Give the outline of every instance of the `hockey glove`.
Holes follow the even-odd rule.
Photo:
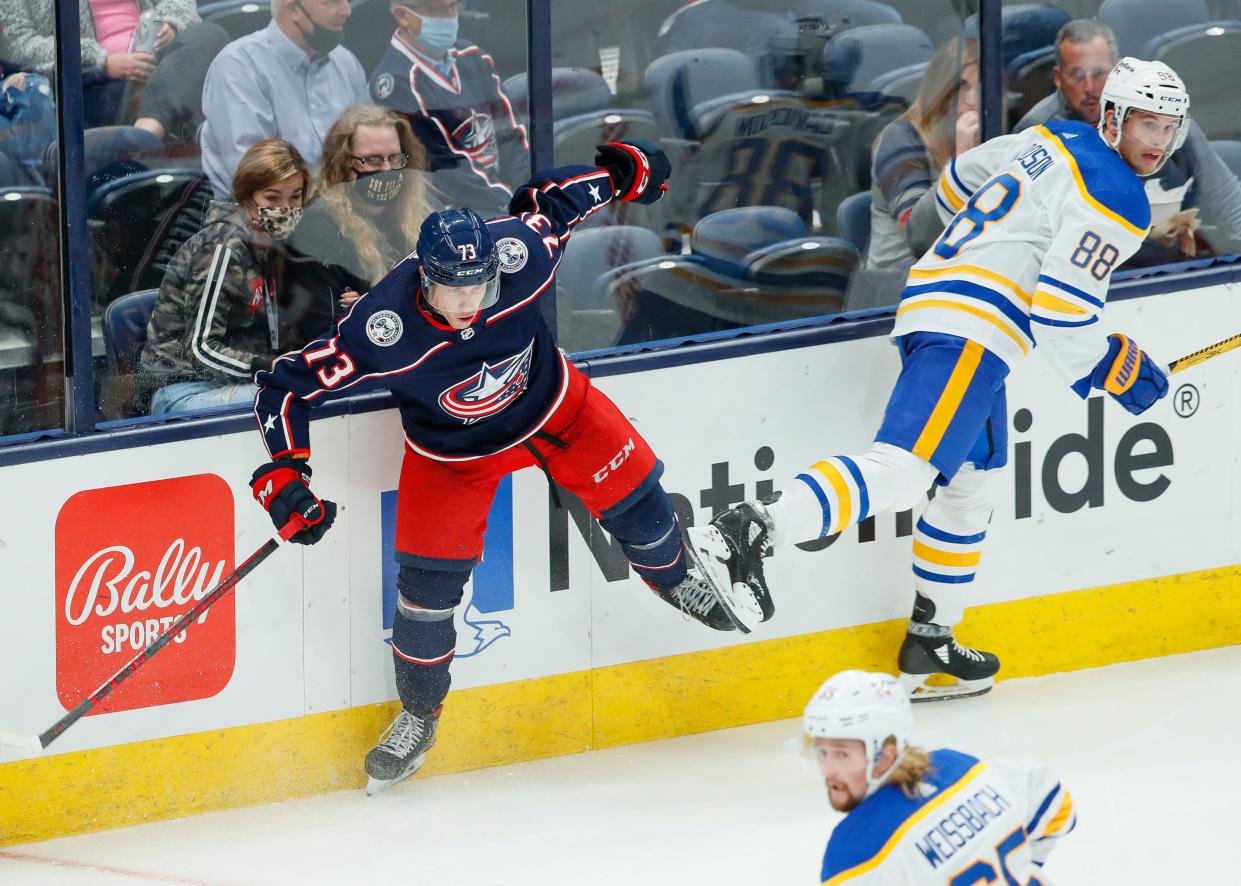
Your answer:
[[[671,173],[670,161],[661,147],[653,142],[642,139],[633,139],[628,141],[616,141],[597,146],[595,164],[605,169],[610,175],[616,200],[623,202],[636,202],[644,204],[652,204],[658,201],[667,190],[666,181]]]
[[[1167,394],[1168,384],[1165,372],[1131,340],[1120,334],[1111,334],[1109,338],[1109,347],[1107,353],[1088,378],[1081,379],[1073,387],[1082,397],[1092,388],[1107,391],[1131,414],[1141,414]]]
[[[251,485],[255,498],[267,511],[280,535],[290,541],[301,544],[314,544],[320,540],[334,521],[337,506],[332,502],[318,499],[311,491],[308,484],[312,471],[307,463],[289,458],[279,458],[257,469],[252,476]]]

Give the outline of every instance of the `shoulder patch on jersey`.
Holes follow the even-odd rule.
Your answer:
[[[387,347],[396,343],[401,337],[403,333],[403,324],[398,314],[390,310],[381,310],[371,315],[366,322],[366,333],[371,342],[380,347]]]
[[[381,100],[389,97],[395,89],[395,77],[390,73],[385,72],[377,77],[374,84],[374,93],[376,97]]]
[[[1064,120],[1046,123],[1043,127],[1063,153],[1072,161],[1077,173],[1079,187],[1086,191],[1086,196],[1099,204],[1105,212],[1117,216],[1120,222],[1141,236],[1150,223],[1150,206],[1142,180],[1115,151],[1106,144],[1095,128],[1079,121]]]
[[[519,239],[512,237],[507,237],[498,241],[496,245],[499,256],[500,269],[506,273],[516,273],[525,267],[529,257],[526,245]]]

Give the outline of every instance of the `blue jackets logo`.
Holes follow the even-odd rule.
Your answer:
[[[501,639],[511,635],[511,629],[499,616],[514,609],[513,514],[511,477],[506,477],[499,484],[487,522],[482,560],[474,569],[463,599],[455,614],[457,638],[456,659],[477,655]],[[397,491],[381,493],[382,584],[383,640],[390,644],[396,605],[398,566],[394,558],[397,505]]]
[[[525,350],[493,365],[484,362],[479,371],[444,390],[439,396],[439,404],[444,411],[468,424],[495,415],[511,404],[528,387],[534,342],[533,338]]]

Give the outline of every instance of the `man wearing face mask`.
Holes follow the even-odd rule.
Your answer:
[[[458,37],[460,0],[393,0],[391,10],[397,26],[388,49],[372,75],[369,88],[374,101],[404,115],[427,152],[430,170],[437,173],[436,186],[451,196],[454,202],[487,213],[500,212],[529,170],[529,145],[525,129],[518,121],[508,97],[504,93],[492,57],[475,44]]]
[[[149,325],[141,363],[146,390],[153,391],[151,414],[165,414],[252,401],[256,390],[251,377],[256,370],[268,369],[279,354],[300,347],[331,325],[331,307],[326,298],[288,286],[284,242],[298,225],[310,181],[309,168],[297,149],[284,140],[272,139],[253,145],[242,157],[233,180],[234,202],[213,202],[203,229],[183,245],[167,268]]]
[[[229,43],[210,65],[203,90],[203,110],[206,120],[200,135],[203,168],[208,175],[217,199],[228,199],[231,177],[243,152],[254,143],[269,138],[284,138],[307,157],[318,158],[328,129],[347,107],[367,101],[365,73],[355,56],[340,44],[344,25],[350,14],[349,0],[272,0],[272,20],[267,28]]]

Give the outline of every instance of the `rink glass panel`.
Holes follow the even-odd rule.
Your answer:
[[[936,51],[952,52],[965,25],[957,3],[942,2],[838,3],[816,0],[776,6],[751,0],[710,0],[695,4],[641,0],[603,5],[551,0],[556,163],[590,163],[598,141],[637,137],[660,143],[673,164],[668,194],[657,206],[619,205],[597,215],[573,239],[560,268],[557,293],[561,346],[573,352],[719,333],[895,304],[912,255],[866,272],[874,147],[882,131],[909,109]],[[948,117],[956,111],[951,100],[927,128],[947,126],[949,134],[928,175],[955,152]]]

